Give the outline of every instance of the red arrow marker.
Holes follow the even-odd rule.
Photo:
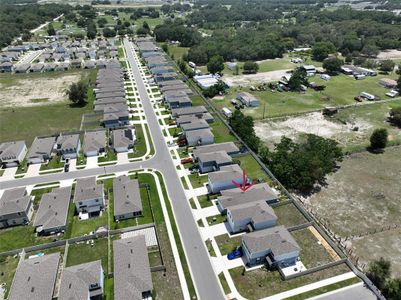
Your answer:
[[[246,172],[247,171],[243,170],[243,180],[242,185],[233,180],[232,179],[232,183],[242,190],[244,192],[246,191],[255,184],[258,182],[255,180],[251,182],[253,183],[247,184],[247,181]]]

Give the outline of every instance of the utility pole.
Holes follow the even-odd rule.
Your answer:
[[[266,118],[265,117],[265,108],[266,104],[265,102],[263,108],[263,112],[262,119]]]

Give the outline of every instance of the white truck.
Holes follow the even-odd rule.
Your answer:
[[[225,117],[230,118],[232,115],[232,111],[226,107],[224,107],[223,106],[222,111],[225,116]]]
[[[365,92],[361,92],[360,94],[360,98],[361,97],[367,100],[371,101],[375,100],[375,96],[371,94]]]

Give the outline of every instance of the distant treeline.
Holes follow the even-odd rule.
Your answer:
[[[42,24],[53,19],[63,13],[69,12],[72,8],[70,5],[52,4],[39,5],[37,4],[19,5],[3,4],[0,5],[0,47],[8,46],[14,38],[37,27]]]

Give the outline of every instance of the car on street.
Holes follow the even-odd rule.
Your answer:
[[[237,249],[227,254],[227,259],[230,260],[231,260],[242,257],[243,254],[241,249]]]

